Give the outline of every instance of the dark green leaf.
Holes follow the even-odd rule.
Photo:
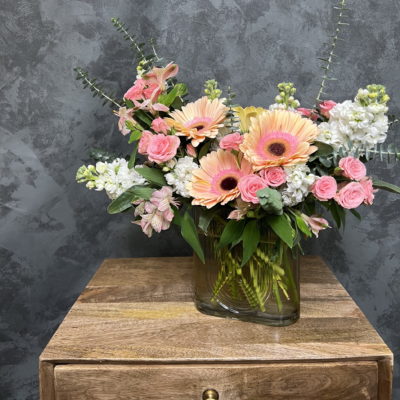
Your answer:
[[[260,240],[260,233],[259,228],[257,224],[257,220],[250,220],[246,225],[243,231],[242,240],[243,238],[243,254],[241,266],[244,266],[248,262],[255,251],[256,250]]]
[[[202,262],[205,263],[205,258],[203,250],[201,246],[197,232],[196,226],[193,220],[188,211],[186,211],[181,221],[181,232],[182,236],[192,248]]]
[[[135,168],[135,171],[144,177],[149,182],[161,187],[167,184],[163,175],[162,171],[156,168],[152,168],[145,166],[141,167],[139,167]]]
[[[295,221],[297,226],[300,231],[304,233],[307,237],[311,237],[312,235],[312,233],[308,225],[299,214],[295,213],[294,212]]]
[[[124,211],[132,206],[132,202],[138,199],[142,199],[149,200],[153,191],[155,190],[146,186],[133,186],[123,193],[117,198],[110,203],[107,209],[109,214],[116,214]]]
[[[128,168],[131,169],[135,166],[137,152],[138,148],[138,144],[136,143],[135,142],[134,147],[130,155],[130,157],[128,163]]]
[[[293,247],[294,242],[295,232],[292,226],[289,218],[284,214],[283,215],[271,216],[267,217],[267,222],[277,236],[291,248]]]
[[[177,83],[169,93],[163,94],[158,97],[157,102],[165,105],[168,107],[174,102],[177,97],[181,97],[187,93],[187,89],[186,85],[182,83]]]
[[[397,186],[387,182],[380,180],[373,180],[373,187],[385,190],[393,193],[400,194],[400,187]]]
[[[319,157],[323,156],[327,156],[333,154],[334,150],[332,146],[323,142],[315,141],[313,144],[318,147],[318,148],[317,152],[313,154]]]
[[[214,216],[214,212],[210,212],[204,211],[205,212],[200,212],[198,224],[199,227],[205,234],[206,232],[207,234],[209,225]]]
[[[137,110],[134,115],[149,127],[151,127],[150,126],[152,122],[152,118],[151,118],[142,110]]]
[[[360,214],[354,209],[350,209],[349,211],[358,219],[361,220],[362,218]]]
[[[199,160],[208,153],[209,149],[211,145],[212,141],[208,141],[207,143],[203,144],[198,154],[198,158]]]
[[[220,239],[218,246],[221,248],[226,246],[238,240],[242,235],[243,230],[245,226],[245,220],[239,220],[241,221],[233,220],[229,220],[227,224],[226,224],[222,233]]]

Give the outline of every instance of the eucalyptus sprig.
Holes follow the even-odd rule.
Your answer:
[[[84,88],[88,88],[93,94],[93,98],[98,96],[104,99],[103,106],[109,102],[112,108],[113,106],[122,107],[118,102],[113,95],[107,94],[101,86],[96,82],[97,80],[96,78],[92,79],[89,78],[88,72],[79,67],[73,69],[77,73],[76,79],[82,82]]]
[[[321,96],[325,94],[326,82],[331,81],[338,80],[330,75],[332,71],[332,64],[337,63],[334,59],[336,57],[335,51],[337,44],[339,40],[344,40],[339,36],[342,32],[342,27],[350,24],[342,20],[347,17],[346,13],[349,9],[346,6],[346,0],[339,0],[338,5],[333,8],[337,10],[338,16],[334,33],[332,37],[332,41],[330,44],[329,52],[325,58],[318,58],[324,63],[321,67],[324,71],[324,72],[318,93],[316,97],[316,103],[317,105],[322,101]]]
[[[231,90],[233,89],[229,86],[227,89],[227,97],[225,101],[226,106],[230,109],[229,110],[227,114],[226,125],[231,134],[237,130],[237,125],[239,122],[239,120],[235,113],[233,109],[235,105],[233,104],[233,100],[236,96],[236,93]]]

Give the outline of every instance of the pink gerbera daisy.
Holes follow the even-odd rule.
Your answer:
[[[165,118],[165,121],[176,130],[176,134],[182,136],[186,136],[192,139],[191,142],[194,147],[198,146],[206,137],[210,138],[214,138],[217,136],[219,128],[223,127],[223,121],[225,120],[228,109],[219,99],[210,100],[205,96],[195,102],[187,104],[180,110],[175,110],[170,114],[171,118]]]
[[[244,140],[240,147],[246,159],[253,164],[254,170],[260,170],[264,168],[275,166],[289,166],[294,164],[307,162],[309,155],[316,151],[317,147],[310,145],[318,135],[318,128],[311,120],[303,118],[297,113],[285,110],[275,110],[265,112],[252,119],[249,133],[244,135]]]
[[[240,178],[249,174],[252,172],[252,166],[244,159],[238,161],[237,157],[229,151],[219,150],[211,153],[201,158],[200,163],[200,168],[193,171],[193,176],[188,188],[190,194],[193,198],[192,205],[201,205],[210,208],[219,203],[223,205],[238,197],[240,193],[238,187],[238,183]]]

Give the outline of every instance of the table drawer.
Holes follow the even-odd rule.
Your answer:
[[[278,364],[170,365],[95,365],[81,364],[57,365],[54,371],[56,400],[177,400],[201,400],[203,391],[207,389],[215,389],[219,394],[219,400],[259,400],[263,399],[274,400],[354,400],[377,399],[378,377],[377,362],[339,362]]]

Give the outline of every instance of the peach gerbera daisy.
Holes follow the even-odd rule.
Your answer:
[[[210,208],[219,203],[223,205],[238,197],[240,193],[238,187],[238,182],[241,177],[252,173],[252,166],[244,159],[241,160],[240,165],[236,156],[230,152],[222,150],[212,152],[200,159],[200,168],[194,170],[192,179],[188,186],[189,193],[193,198],[192,205],[201,205]]]
[[[186,136],[192,139],[191,142],[194,147],[198,146],[206,137],[210,138],[214,138],[217,136],[219,128],[223,127],[223,121],[225,120],[228,109],[219,99],[210,100],[205,96],[196,101],[188,104],[181,109],[173,111],[170,115],[171,118],[164,118],[168,125],[176,130],[176,135]]]
[[[309,119],[303,118],[298,114],[294,112],[285,110],[275,110],[265,112],[252,119],[249,133],[245,134],[243,142],[240,146],[240,150],[244,153],[244,157],[253,165],[254,170],[260,170],[267,167],[276,166],[288,166],[300,163],[306,163],[310,155],[317,150],[316,146],[310,145],[318,135],[318,127]]]

